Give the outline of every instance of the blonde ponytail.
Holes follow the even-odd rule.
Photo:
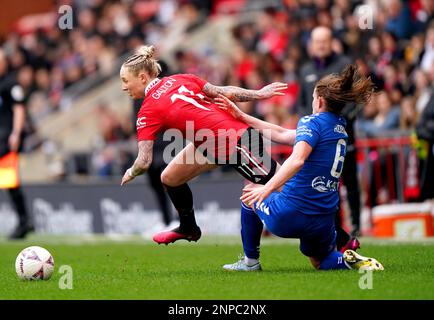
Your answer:
[[[152,45],[148,46],[141,46],[136,50],[136,54],[143,57],[145,59],[149,59],[153,58],[155,51],[155,47]]]
[[[142,71],[144,71],[148,73],[150,77],[154,78],[158,76],[161,72],[161,66],[154,57],[155,51],[155,47],[152,45],[148,46],[140,46],[133,55],[129,56],[125,61],[123,65],[132,73],[136,76]]]

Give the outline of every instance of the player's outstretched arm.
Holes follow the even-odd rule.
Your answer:
[[[220,93],[233,101],[240,102],[244,102],[249,101],[269,98],[275,96],[281,95],[285,95],[284,91],[288,88],[287,83],[275,82],[263,87],[259,90],[251,90],[238,87],[234,86],[216,86],[209,83],[205,84],[202,90],[208,97],[212,98],[216,98]]]
[[[250,184],[243,189],[243,194],[240,199],[247,205],[252,206],[255,202],[258,207],[266,197],[267,198],[273,191],[277,190],[281,187],[299,171],[303,167],[304,163],[311,153],[313,149],[306,141],[299,141],[294,147],[293,152],[289,158],[285,160],[281,167],[273,177],[264,185],[258,185]]]
[[[142,174],[148,170],[152,162],[153,154],[153,147],[154,141],[150,140],[138,141],[138,155],[132,167],[127,170],[122,178],[121,185],[123,185],[134,179],[137,176]]]
[[[265,137],[277,143],[285,144],[290,145],[294,144],[295,140],[295,134],[296,130],[287,129],[280,126],[263,121],[245,113],[238,108],[238,106],[223,95],[219,94],[214,100],[221,108],[228,111],[234,118],[239,119],[255,129],[260,131]]]

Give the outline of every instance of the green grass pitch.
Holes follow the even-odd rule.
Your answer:
[[[196,299],[200,300],[217,299],[259,299],[269,300],[314,299],[434,299],[434,241],[403,243],[362,238],[361,254],[377,258],[385,266],[385,271],[372,274],[372,289],[360,289],[359,282],[369,284],[365,274],[360,274],[356,271],[316,271],[299,251],[297,241],[274,238],[264,238],[261,251],[262,272],[248,273],[238,273],[223,271],[221,265],[234,262],[241,251],[240,238],[211,237],[205,236],[197,243],[179,242],[166,246],[135,238],[124,241],[113,241],[106,238],[85,238],[45,237],[34,235],[27,240],[11,242],[0,240],[0,299],[155,299],[173,300]],[[31,245],[43,246],[54,255],[56,269],[49,281],[20,281],[15,274],[15,259],[20,250]],[[59,272],[60,265],[70,265],[73,271],[73,289],[60,290],[59,285],[62,276]]]

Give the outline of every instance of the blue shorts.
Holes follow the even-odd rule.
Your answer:
[[[285,238],[296,238],[300,239],[300,250],[305,256],[321,259],[325,257],[331,252],[335,250],[336,244],[336,233],[334,221],[334,214],[305,214],[295,209],[282,194],[278,192],[274,192],[261,203],[261,204],[255,211],[270,232],[277,236]]]

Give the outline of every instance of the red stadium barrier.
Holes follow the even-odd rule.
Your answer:
[[[367,206],[372,207],[378,204],[393,203],[400,203],[409,202],[415,200],[419,197],[418,176],[418,164],[416,151],[412,146],[412,138],[409,136],[400,136],[396,137],[360,138],[356,141],[357,158],[360,171],[360,180],[362,188],[367,196]]]
[[[360,181],[363,192],[369,195],[370,185],[372,185],[378,190],[385,189],[387,197],[380,199],[368,199],[368,206],[370,207],[374,204],[378,204],[402,202],[407,202],[415,200],[419,197],[418,177],[418,163],[416,151],[412,146],[412,138],[409,136],[401,136],[397,137],[358,138],[355,145],[357,152],[357,159],[360,175]],[[280,158],[285,160],[292,152],[293,146],[277,145],[271,145],[271,154],[276,159]]]

